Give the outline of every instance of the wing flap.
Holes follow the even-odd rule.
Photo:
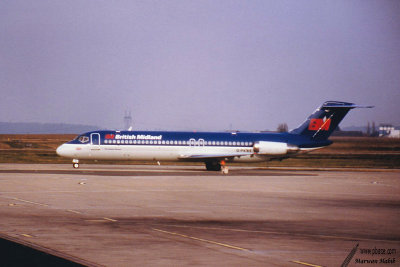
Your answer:
[[[237,153],[218,154],[196,154],[184,155],[180,155],[179,159],[185,160],[194,160],[199,159],[197,160],[206,159],[219,159],[232,158],[236,157],[252,155],[254,153],[248,152],[239,152]]]

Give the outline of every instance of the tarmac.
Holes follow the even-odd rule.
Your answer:
[[[70,164],[0,164],[0,237],[17,242],[41,251],[88,266],[334,266],[400,266],[400,170],[276,169],[248,167],[231,167],[228,176],[217,172],[207,172],[203,166],[113,165],[84,165],[74,170]]]

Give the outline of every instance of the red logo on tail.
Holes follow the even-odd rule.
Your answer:
[[[329,119],[311,119],[309,125],[308,130],[312,131],[316,131],[320,130],[324,131],[328,131],[330,127],[331,120]]]

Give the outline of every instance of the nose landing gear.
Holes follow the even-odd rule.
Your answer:
[[[76,168],[74,169],[79,168],[79,160],[77,159],[73,159],[72,162],[73,168]]]

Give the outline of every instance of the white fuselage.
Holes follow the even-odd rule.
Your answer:
[[[111,160],[132,160],[155,161],[186,161],[185,155],[202,154],[200,155],[230,154],[247,152],[252,155],[234,156],[233,161],[238,162],[258,162],[268,160],[268,155],[255,154],[252,147],[225,147],[221,146],[217,147],[201,146],[181,146],[135,145],[112,145],[72,144],[62,144],[57,150],[57,154],[65,157],[77,159],[88,159]]]

